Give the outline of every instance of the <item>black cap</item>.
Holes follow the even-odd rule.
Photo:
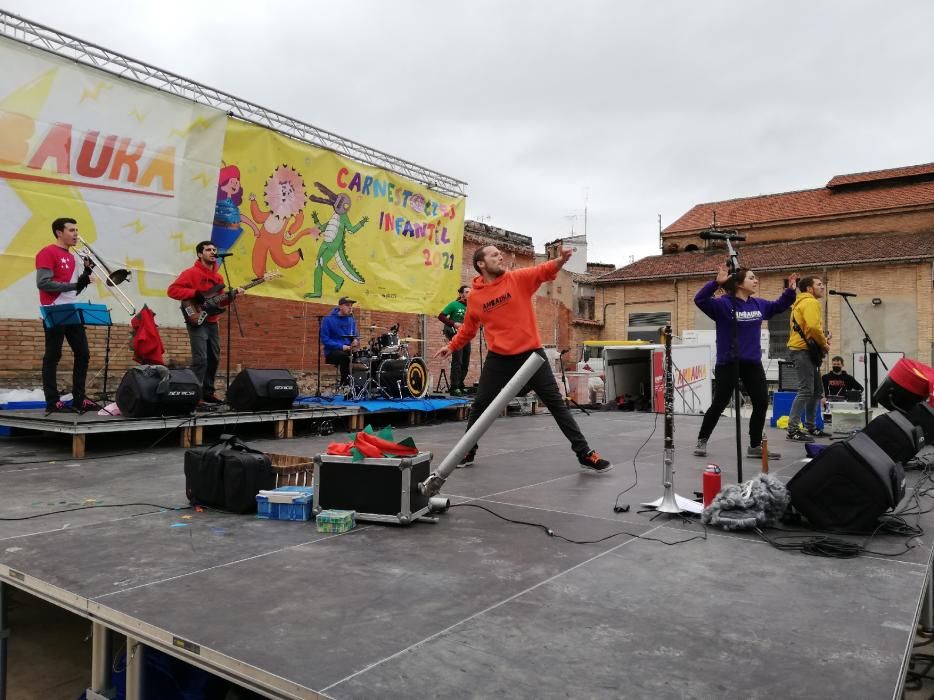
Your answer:
[[[356,301],[349,297],[344,296],[346,297],[341,297],[338,302],[338,305],[351,304],[351,305],[355,303],[356,303]]]

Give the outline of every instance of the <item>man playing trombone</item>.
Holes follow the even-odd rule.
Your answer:
[[[93,263],[88,258],[81,263],[71,249],[78,243],[78,228],[75,220],[70,218],[58,218],[51,223],[55,242],[41,249],[36,255],[37,283],[41,306],[50,306],[75,303],[79,294],[89,285]],[[85,385],[90,356],[87,336],[83,324],[48,326],[43,324],[45,336],[45,349],[42,366],[43,388],[47,412],[62,410],[64,406],[57,388],[57,369],[62,353],[63,343],[66,339],[74,354],[72,408],[80,412],[99,409],[98,405],[87,398]]]

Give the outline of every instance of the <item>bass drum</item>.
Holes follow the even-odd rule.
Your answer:
[[[384,393],[393,398],[422,398],[428,394],[430,383],[428,368],[424,360],[418,357],[408,358],[390,359],[384,360],[380,363],[377,375],[377,382]]]

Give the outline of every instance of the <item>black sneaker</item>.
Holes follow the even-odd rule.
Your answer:
[[[807,434],[811,436],[816,438],[825,437],[831,437],[831,434],[824,431],[824,430],[817,428],[812,429],[808,429]]]
[[[478,448],[475,446],[464,456],[456,466],[456,468],[465,468],[473,466]]]
[[[707,456],[707,439],[698,439],[696,446],[693,451],[693,455],[703,457]]]
[[[786,435],[786,439],[796,442],[805,443],[811,443],[815,442],[815,439],[809,435],[799,430],[795,430],[797,431],[790,432]]]
[[[748,446],[746,453],[748,457],[753,458],[761,459],[762,455],[762,448],[761,444],[756,446]],[[771,459],[780,459],[782,454],[768,450],[768,457]]]
[[[602,473],[611,470],[613,466],[609,461],[603,458],[595,450],[591,450],[585,454],[578,456],[578,462],[586,469],[598,473]]]

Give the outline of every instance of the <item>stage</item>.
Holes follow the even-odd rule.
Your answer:
[[[315,397],[300,397],[291,408],[271,411],[234,411],[222,404],[213,410],[199,410],[191,414],[142,418],[134,418],[118,415],[100,415],[96,412],[78,413],[63,411],[48,413],[42,408],[0,410],[0,426],[43,433],[67,434],[72,437],[72,457],[78,459],[85,457],[88,434],[121,433],[156,430],[171,431],[179,430],[181,447],[197,446],[203,444],[203,427],[220,426],[229,431],[235,431],[239,425],[254,423],[273,423],[273,436],[280,438],[293,438],[295,422],[308,420],[317,427],[326,422],[327,426],[317,431],[326,434],[342,429],[357,430],[364,428],[367,413],[400,413],[399,423],[416,426],[424,414],[440,411],[450,412],[450,419],[465,420],[469,402],[459,398],[356,401]]]
[[[210,512],[162,511],[146,506],[94,509],[36,519],[0,522],[0,580],[154,647],[167,651],[274,698],[409,698],[413,697],[600,698],[824,697],[899,698],[931,565],[930,535],[915,538],[912,550],[894,557],[865,554],[853,559],[829,559],[778,551],[753,534],[732,534],[662,515],[638,512],[640,503],[661,496],[663,416],[597,411],[578,418],[585,435],[617,468],[603,475],[582,472],[550,415],[498,419],[481,442],[475,467],[454,471],[444,490],[456,505],[438,523],[397,527],[365,524],[344,535],[318,534],[312,523],[276,522]],[[0,441],[0,515],[9,518],[88,504],[148,503],[185,506],[181,448],[164,447],[129,456],[47,464],[54,451],[34,438]],[[732,421],[724,417],[710,441],[707,460],[690,456],[701,418],[677,416],[675,489],[687,498],[700,488],[702,466],[711,461],[725,466],[724,482],[732,480]],[[461,422],[396,429],[440,460],[465,428]],[[322,450],[334,437],[252,441],[263,450],[310,456]],[[795,474],[804,450],[769,428],[772,448],[784,453],[770,471],[784,480]],[[619,499],[631,511],[613,513],[615,494],[633,484],[632,458],[658,421],[654,435],[638,457],[638,485]],[[544,524],[563,538],[603,542],[576,545],[532,527],[508,523],[475,506],[482,506],[508,518]],[[877,552],[898,552],[907,538],[879,535],[869,545]],[[759,471],[756,462],[744,464],[747,480]],[[934,528],[934,515],[919,516],[924,528]],[[910,487],[921,475],[909,472]]]

